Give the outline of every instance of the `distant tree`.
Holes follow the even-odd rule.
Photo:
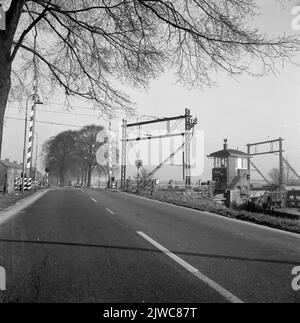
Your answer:
[[[276,61],[290,61],[291,57],[299,50],[299,40],[285,35],[272,38],[250,27],[250,22],[259,12],[255,0],[175,0],[122,0],[1,0],[6,12],[6,30],[0,32],[0,156],[1,152],[4,117],[9,94],[14,98],[22,99],[22,95],[32,93],[32,82],[33,74],[38,77],[41,88],[50,90],[60,87],[67,96],[75,95],[90,101],[103,112],[111,113],[118,109],[131,109],[132,105],[128,97],[116,88],[116,81],[136,86],[146,87],[150,79],[157,77],[166,68],[175,69],[179,80],[190,86],[215,84],[212,76],[218,69],[235,76],[244,73],[259,75],[274,69]],[[261,69],[253,71],[249,62],[255,58],[261,64]]]
[[[269,173],[269,178],[271,179],[271,183],[275,185],[279,185],[279,183],[280,173],[278,168],[273,168]]]
[[[271,183],[275,185],[279,185],[280,179],[280,172],[278,168],[274,168],[269,172],[269,176],[271,180]],[[289,169],[284,169],[283,176],[283,181],[285,185],[289,185],[289,184],[293,183],[294,179]]]
[[[45,167],[47,167],[51,170],[51,174],[57,177],[62,185],[66,185],[66,176],[77,179],[77,181],[81,181],[90,188],[91,184],[92,171],[98,164],[96,156],[99,148],[106,144],[108,138],[102,138],[100,141],[97,134],[105,128],[99,125],[89,125],[82,128],[78,131],[69,131],[63,132],[52,138],[44,145],[43,152]]]
[[[298,180],[294,178],[290,181],[290,185],[300,186],[300,180]]]
[[[98,141],[98,135],[100,131],[104,130],[104,126],[90,125],[84,127],[76,133],[76,155],[78,156],[78,160],[83,166],[87,171],[87,186],[90,187],[91,183],[92,171],[98,164],[96,156],[97,156],[97,152],[99,148],[107,143],[108,138],[103,138],[103,141]]]
[[[45,143],[43,147],[43,153],[45,166],[50,170],[50,174],[58,178],[61,186],[66,185],[66,176],[68,172],[76,165],[77,161],[75,151],[76,151],[75,144],[76,133],[72,131],[65,131],[52,138]]]

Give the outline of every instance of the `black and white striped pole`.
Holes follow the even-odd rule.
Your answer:
[[[31,159],[32,155],[32,140],[33,120],[34,110],[37,104],[43,104],[40,100],[39,96],[36,94],[32,94],[28,96],[26,103],[25,120],[24,137],[23,158],[23,162],[22,171],[23,175],[22,182],[22,192],[24,192],[25,182],[25,175],[27,172],[27,168],[30,168]],[[31,115],[30,122],[31,128],[30,126],[31,135],[29,135],[29,140],[27,150],[27,155],[26,152],[27,128],[28,126],[28,110],[29,100],[31,100],[32,98],[33,103],[31,111]]]
[[[38,152],[39,144],[38,135],[35,131],[34,134],[36,137],[36,150],[35,159],[34,174],[34,181],[36,184],[37,180],[37,168]]]
[[[35,102],[32,106],[30,114],[29,129],[28,141],[27,152],[27,169],[30,169],[31,171],[31,166],[33,147],[33,128],[34,120],[35,106]],[[31,176],[31,174],[28,175]]]

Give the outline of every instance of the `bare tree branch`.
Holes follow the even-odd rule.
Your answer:
[[[67,96],[76,95],[93,102],[94,106],[104,112],[110,114],[118,110],[132,111],[133,106],[128,97],[116,89],[116,83],[120,82],[134,86],[146,87],[151,79],[155,78],[166,68],[175,69],[179,80],[190,86],[213,85],[216,71],[221,70],[233,76],[245,73],[258,76],[271,71],[276,71],[277,62],[291,62],[293,57],[299,50],[299,38],[283,35],[271,39],[250,26],[249,21],[258,14],[259,8],[254,0],[179,0],[175,1],[159,0],[86,0],[82,1],[66,0],[29,0],[25,1],[12,1],[8,14],[9,29],[6,34],[13,37],[10,59],[15,72],[12,76],[13,89],[25,87],[18,86],[20,79],[26,84],[23,77],[15,77],[17,71],[28,78],[32,67],[25,53],[34,54],[41,63],[39,74],[43,81],[43,89],[61,87]],[[31,31],[34,27],[38,32],[38,46],[34,51]]]

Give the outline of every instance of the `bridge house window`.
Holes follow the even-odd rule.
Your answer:
[[[236,158],[235,162],[236,166],[236,169],[240,169],[244,170],[248,169],[248,162],[247,158],[243,158],[239,157],[240,158]]]
[[[228,165],[227,158],[215,158],[214,163],[214,168],[226,168]]]

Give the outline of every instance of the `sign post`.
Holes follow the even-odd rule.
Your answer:
[[[143,161],[139,159],[135,161],[135,165],[137,168],[137,193],[139,193],[140,177],[140,170],[143,165]]]

